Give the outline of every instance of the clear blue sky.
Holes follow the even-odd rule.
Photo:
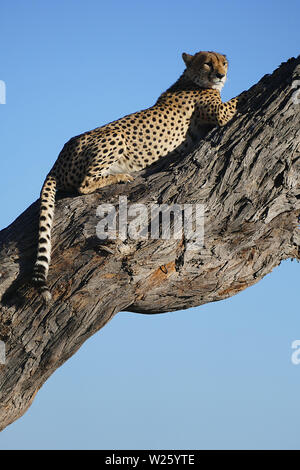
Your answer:
[[[291,363],[291,342],[300,338],[299,305],[299,263],[286,261],[258,284],[228,300],[181,312],[152,316],[123,313],[114,318],[106,327],[84,344],[80,351],[56,372],[41,389],[27,413],[0,434],[0,449],[161,449],[300,448],[299,410],[300,367]],[[225,101],[248,88],[265,74],[273,71],[281,62],[299,54],[299,31],[300,5],[298,0],[211,1],[191,0],[113,1],[91,0],[13,1],[0,2],[0,77],[7,85],[7,105],[0,104],[0,188],[1,200],[0,227],[4,228],[38,197],[43,180],[65,142],[71,137],[129,113],[152,105],[159,95],[176,80],[183,70],[182,51],[193,53],[200,50],[214,50],[226,53],[230,61],[229,77],[222,94]]]

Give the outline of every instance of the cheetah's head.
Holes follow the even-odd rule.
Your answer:
[[[225,55],[219,53],[207,51],[201,51],[193,55],[183,53],[182,56],[187,68],[185,73],[198,85],[205,88],[212,88],[221,91],[225,83],[227,74],[228,62]]]

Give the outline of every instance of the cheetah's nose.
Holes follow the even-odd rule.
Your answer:
[[[222,79],[225,75],[226,74],[216,73],[216,77],[220,79]]]

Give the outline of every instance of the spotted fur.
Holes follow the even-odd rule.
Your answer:
[[[224,125],[232,118],[236,111],[237,97],[222,104],[220,93],[226,79],[228,63],[225,55],[213,52],[200,52],[193,55],[182,53],[186,68],[180,78],[165,92],[160,96],[154,106],[127,116],[106,125],[72,138],[64,146],[43,185],[40,198],[39,236],[37,255],[33,276],[33,280],[46,302],[52,298],[46,282],[49,268],[51,251],[51,228],[53,221],[56,189],[76,191],[80,194],[87,194],[111,184],[133,180],[132,173],[142,169],[174,150],[187,149],[191,144],[195,135],[200,131],[203,124]]]

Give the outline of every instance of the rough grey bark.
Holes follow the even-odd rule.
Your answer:
[[[30,405],[36,393],[49,376],[79,348],[85,340],[106,324],[120,310],[152,314],[184,309],[227,298],[254,284],[286,258],[300,258],[300,240],[298,224],[300,209],[300,150],[299,129],[300,107],[293,87],[300,78],[300,57],[282,64],[272,75],[266,76],[252,88],[249,98],[239,114],[224,128],[211,130],[191,154],[167,159],[146,172],[138,174],[134,183],[109,187],[96,194],[84,196],[61,196],[57,201],[53,234],[53,250],[49,281],[53,296],[52,305],[45,307],[29,282],[36,249],[38,202],[34,203],[8,227],[0,232],[0,340],[6,344],[6,362],[0,366],[0,430],[23,414]],[[120,195],[128,197],[128,203],[161,204],[205,204],[205,235],[203,248],[192,252],[187,249],[187,241],[183,235],[180,239],[109,240],[105,242],[96,237],[96,226],[100,219],[96,214],[96,208],[101,202],[117,203]]]

